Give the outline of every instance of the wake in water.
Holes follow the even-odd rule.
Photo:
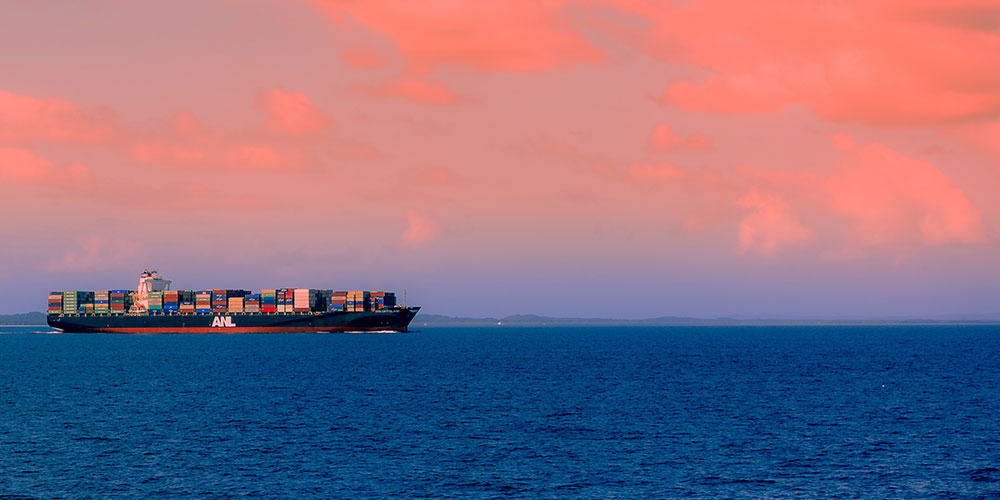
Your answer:
[[[51,333],[59,333],[59,330],[54,329],[40,325],[0,325],[0,334],[13,334],[36,333],[48,334]]]

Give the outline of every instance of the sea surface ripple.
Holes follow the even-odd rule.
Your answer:
[[[1000,490],[1000,326],[976,326],[505,328],[427,328],[407,334],[147,335],[38,334],[7,327],[0,336],[0,499],[222,498],[999,498]]]

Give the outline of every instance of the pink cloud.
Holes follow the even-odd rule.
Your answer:
[[[340,140],[332,144],[333,152],[336,157],[351,161],[362,160],[372,160],[377,158],[383,153],[380,149],[371,144],[362,141],[352,140]]]
[[[1000,121],[993,122],[974,124],[964,127],[956,132],[959,137],[968,143],[992,156],[996,167],[1000,172]]]
[[[656,125],[650,135],[649,141],[649,145],[652,150],[661,152],[674,151],[711,151],[714,147],[712,141],[706,136],[699,133],[695,133],[685,137],[680,136],[674,132],[668,124],[664,123]]]
[[[263,94],[257,103],[268,113],[268,122],[262,130],[232,132],[212,129],[204,125],[198,118],[188,111],[179,112],[168,122],[151,131],[133,135],[122,147],[132,159],[139,164],[186,168],[275,169],[293,169],[302,167],[304,155],[302,150],[309,137],[301,137],[330,123],[321,115],[316,115],[304,95],[278,91]]]
[[[666,181],[670,181],[684,177],[684,171],[670,164],[663,162],[655,163],[641,163],[633,165],[628,168],[628,176],[632,179],[638,181],[656,181],[661,182]]]
[[[566,8],[572,0],[542,0],[531,2],[459,2],[453,1],[424,3],[395,0],[379,2],[358,2],[347,0],[311,0],[313,4],[338,25],[344,25],[347,15],[361,23],[392,38],[412,70],[418,73],[426,73],[440,66],[448,65],[485,70],[516,71],[537,71],[585,62],[590,63],[601,61],[602,53],[574,28]]]
[[[202,146],[158,139],[146,139],[136,141],[130,148],[130,155],[137,162],[141,164],[157,164],[183,166],[207,165],[212,159],[212,152]]]
[[[260,168],[277,167],[281,166],[281,159],[278,152],[272,148],[259,146],[232,146],[227,149],[225,154],[226,165],[236,168],[244,167],[255,168]]]
[[[381,54],[374,49],[369,47],[359,47],[348,50],[343,53],[343,59],[345,64],[349,67],[357,69],[377,69],[386,66],[385,56]]]
[[[12,184],[35,184],[68,186],[92,183],[92,177],[89,169],[79,164],[73,164],[58,166],[28,150],[8,147],[0,147],[0,179]]]
[[[293,169],[302,167],[301,153],[295,148],[278,147],[247,140],[224,136],[220,142],[210,142],[171,137],[136,140],[128,150],[132,159],[139,164],[186,168],[270,169]]]
[[[424,79],[404,77],[383,85],[363,87],[363,92],[372,97],[396,97],[423,104],[442,105],[450,105],[455,104],[463,100],[448,88],[438,82],[428,81]]]
[[[788,203],[775,195],[762,193],[757,188],[753,188],[738,199],[737,204],[747,212],[740,221],[738,231],[738,249],[742,252],[756,252],[762,254],[773,254],[784,248],[802,245],[813,240],[812,231],[799,222]]]
[[[771,252],[784,246],[782,242],[796,243],[807,233],[798,230],[787,201],[793,199],[798,207],[813,214],[824,213],[841,222],[824,226],[832,241],[841,242],[833,254],[860,256],[868,249],[908,248],[917,245],[963,244],[984,242],[986,238],[981,212],[963,190],[953,185],[949,177],[931,164],[905,156],[879,143],[860,146],[847,134],[837,134],[832,139],[833,145],[844,157],[826,174],[794,169],[768,170],[741,169],[736,172],[739,178],[752,186],[750,194],[742,196],[737,202],[741,207],[755,210],[754,218],[745,218],[740,227],[740,248]],[[768,237],[767,227],[775,227],[774,237]]]
[[[88,144],[109,142],[114,136],[116,132],[107,113],[89,111],[58,98],[41,99],[28,96],[13,94],[0,90],[0,143],[17,144],[35,141],[45,141]]]
[[[886,146],[876,143],[858,147],[843,135],[835,139],[838,147],[844,151],[845,161],[826,182],[830,210],[852,220],[851,238],[858,244],[869,246],[881,246],[902,241],[918,241],[925,244],[972,243],[985,241],[985,234],[980,211],[968,198],[964,191],[954,186],[946,175],[931,164],[905,157]]]
[[[90,272],[107,270],[128,262],[136,262],[145,253],[141,242],[134,239],[114,239],[99,235],[91,235],[73,245],[71,250],[45,264],[42,269],[49,272]]]
[[[667,87],[661,102],[686,111],[705,111],[717,113],[749,114],[777,112],[794,103],[798,103],[782,84],[757,75],[740,75],[732,77],[711,79],[700,85],[684,82],[674,83]]]
[[[189,111],[179,111],[171,120],[171,128],[174,133],[186,135],[189,134],[203,133],[206,129],[205,127],[199,119]]]
[[[408,226],[402,234],[400,240],[404,246],[414,247],[424,245],[436,239],[441,233],[441,229],[438,223],[429,217],[417,213],[412,210],[408,210],[407,213]]]
[[[461,176],[449,169],[440,166],[428,165],[426,166],[418,167],[407,169],[404,174],[407,182],[414,184],[438,186],[447,186],[456,184],[461,180]]]
[[[308,96],[300,92],[287,92],[280,89],[272,89],[261,93],[258,99],[258,106],[268,115],[267,129],[272,132],[301,135],[320,130],[328,126],[330,122],[312,103]]]
[[[647,2],[640,0],[606,0],[611,3],[648,21],[651,27],[638,44],[649,53],[669,61],[694,65],[707,70],[702,78],[689,78],[669,84],[664,91],[664,102],[684,110],[726,113],[772,113],[793,105],[804,105],[825,118],[880,124],[921,124],[975,120],[1000,114],[1000,65],[990,63],[1000,51],[1000,34],[981,27],[993,7],[979,0],[928,0],[920,2],[893,0],[876,3],[854,0],[819,5],[771,0],[749,3],[724,0],[689,2]]]
[[[148,130],[128,129],[114,125],[108,117],[110,113],[88,111],[61,99],[39,99],[0,91],[0,145],[43,141],[78,144],[101,144],[126,155],[138,164],[172,166],[190,168],[298,168],[302,166],[304,145],[298,137],[329,126],[332,122],[320,113],[305,94],[274,89],[260,93],[257,104],[267,117],[265,127],[233,132],[210,129],[189,111],[181,111]],[[79,165],[55,166],[25,149],[5,148],[3,154],[6,161],[0,168],[5,179],[19,182],[72,183],[91,178],[89,170]]]

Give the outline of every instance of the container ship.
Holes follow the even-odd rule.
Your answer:
[[[170,290],[171,281],[165,279],[156,271],[144,270],[140,276],[137,290],[68,291],[52,292],[48,295],[47,324],[64,332],[161,333],[241,333],[262,332],[275,333],[298,332],[404,332],[420,308],[397,305],[395,293],[378,291],[336,291],[324,289],[294,288],[265,289],[256,294],[246,290],[217,289],[207,290]]]

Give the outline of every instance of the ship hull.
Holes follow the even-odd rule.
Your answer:
[[[48,325],[64,332],[83,333],[291,333],[300,332],[323,333],[346,332],[406,332],[409,324],[420,308],[411,307],[359,312],[340,311],[324,313],[241,313],[195,314],[185,313],[129,315],[94,314],[76,315],[48,315]]]

